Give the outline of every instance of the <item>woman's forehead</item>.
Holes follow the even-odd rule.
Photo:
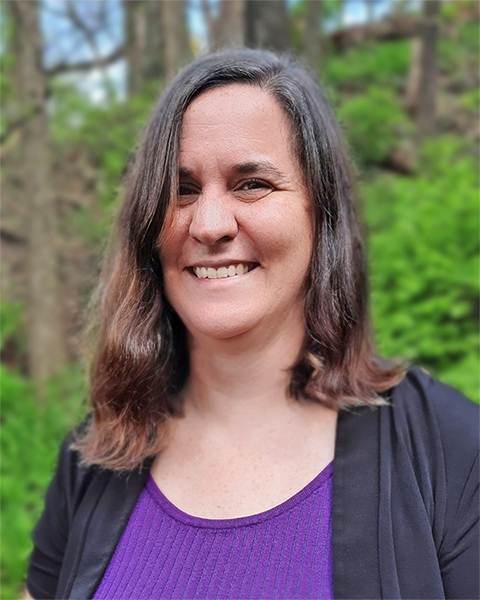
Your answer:
[[[193,101],[186,111],[183,119],[180,152],[180,162],[198,161],[212,155],[230,160],[236,163],[256,161],[261,157],[270,157],[270,161],[284,163],[294,160],[294,140],[289,120],[282,107],[272,95],[256,86],[237,83],[206,91]]]
[[[234,83],[204,91],[190,103],[185,112],[182,124],[182,130],[187,129],[193,122],[196,126],[220,124],[224,122],[234,123],[238,119],[237,125],[241,125],[244,119],[251,120],[256,116],[258,121],[267,117],[269,122],[276,122],[277,127],[288,124],[289,120],[281,105],[272,94],[255,85],[243,83]]]

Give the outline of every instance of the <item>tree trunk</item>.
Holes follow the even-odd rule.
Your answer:
[[[59,298],[59,282],[56,243],[56,218],[53,193],[51,186],[51,171],[46,107],[47,87],[45,75],[42,69],[42,41],[39,26],[38,2],[30,0],[16,0],[9,4],[13,15],[16,39],[17,77],[19,104],[27,117],[21,129],[20,146],[22,165],[22,179],[23,201],[27,204],[28,222],[26,226],[29,248],[29,291],[28,310],[29,370],[39,396],[41,396],[44,385],[66,362],[67,354],[61,304]]]
[[[160,82],[165,76],[165,34],[163,24],[163,12],[160,0],[147,0],[145,9],[146,25],[146,36],[144,52],[144,76],[145,82],[152,81]]]
[[[304,52],[306,60],[314,72],[318,75],[320,68],[322,53],[322,36],[321,27],[322,5],[322,0],[307,0],[305,19],[306,17],[305,30],[305,48]]]
[[[417,116],[419,97],[419,91],[421,75],[421,66],[422,40],[418,37],[414,37],[411,42],[411,54],[409,71],[406,89],[405,105],[411,116]]]
[[[245,38],[245,4],[244,0],[220,0],[220,5],[219,16],[212,24],[210,47],[212,50],[223,49],[230,47],[240,47],[244,44]]]
[[[438,17],[440,9],[440,0],[424,0],[424,17],[421,24],[421,40],[419,90],[418,95],[417,130],[419,140],[436,133],[436,104],[437,82],[437,51],[438,29]]]
[[[246,0],[245,8],[246,22],[246,45],[250,47],[258,47],[270,49],[275,51],[284,52],[288,50],[290,46],[290,41],[289,22],[286,0]]]
[[[139,93],[149,81],[160,81],[164,79],[171,79],[182,65],[190,56],[190,46],[185,13],[185,0],[124,0],[127,46],[126,54],[127,58],[129,75],[128,82],[129,94]]]
[[[125,20],[126,53],[128,76],[127,83],[128,93],[130,96],[138,93],[143,89],[146,80],[145,65],[147,34],[147,2],[144,0],[123,0]]]
[[[190,49],[188,32],[186,23],[185,4],[185,0],[162,0],[160,4],[161,6],[164,41],[165,73],[167,80],[171,79],[189,57],[191,53]]]
[[[212,8],[210,4],[209,0],[200,0],[200,9],[206,30],[207,40],[207,47],[211,49],[213,45],[214,46],[217,35],[215,29],[216,21],[213,17],[212,12]]]

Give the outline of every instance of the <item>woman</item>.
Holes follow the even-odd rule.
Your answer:
[[[47,495],[46,508],[35,531],[27,585],[32,598],[474,598],[478,596],[477,411],[461,395],[416,369],[407,372],[376,357],[369,335],[366,268],[348,159],[338,128],[322,92],[306,72],[288,60],[261,51],[239,51],[207,56],[187,67],[163,94],[149,123],[131,175],[119,221],[118,244],[101,288],[101,326],[92,375],[92,414],[62,446],[58,468]]]

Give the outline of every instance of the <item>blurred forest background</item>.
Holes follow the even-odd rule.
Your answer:
[[[479,401],[478,326],[479,65],[479,2],[466,0],[146,0],[5,0],[1,1],[1,77],[2,116],[0,132],[2,202],[1,245],[2,300],[1,309],[2,455],[1,491],[3,516],[1,566],[2,599],[19,598],[31,544],[30,534],[40,512],[62,436],[84,413],[87,393],[81,358],[82,316],[96,278],[114,214],[122,193],[122,178],[136,148],[142,128],[164,83],[190,58],[209,49],[244,45],[292,52],[310,65],[325,87],[343,125],[358,172],[361,207],[368,232],[374,323],[381,352],[390,357],[402,356]]]

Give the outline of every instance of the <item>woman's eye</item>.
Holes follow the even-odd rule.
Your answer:
[[[198,196],[199,193],[197,189],[191,185],[187,184],[180,183],[178,187],[177,197],[178,201],[178,204],[183,206],[188,205],[194,202]]]
[[[181,196],[186,196],[191,195],[196,193],[196,191],[191,186],[184,184],[180,184],[178,190],[178,195]]]
[[[276,187],[264,180],[258,179],[249,179],[238,183],[234,191],[234,193],[238,199],[247,202],[254,202],[262,199],[271,193]]]
[[[262,180],[258,180],[254,179],[253,180],[249,180],[245,182],[241,185],[239,189],[248,191],[253,190],[268,189],[272,189],[272,186],[266,182]]]

